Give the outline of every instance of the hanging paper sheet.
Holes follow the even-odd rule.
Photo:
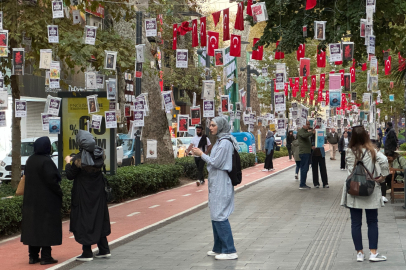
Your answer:
[[[214,100],[204,100],[203,103],[203,117],[215,117]]]
[[[156,18],[147,18],[149,19],[145,19],[145,23],[146,37],[156,37],[157,35],[157,25]]]
[[[84,31],[85,40],[85,44],[94,45],[95,45],[96,35],[97,31],[97,27],[95,26],[87,26],[86,24]]]
[[[186,49],[177,49],[176,52],[176,67],[179,68],[188,68],[188,50]]]
[[[342,61],[341,44],[339,43],[331,43],[330,45],[329,43],[330,57],[329,61],[331,62]]]
[[[60,117],[49,117],[49,134],[60,134],[61,126],[61,121]]]
[[[63,9],[63,1],[61,0],[55,0],[53,1],[52,2],[52,11],[53,19],[58,18],[64,18]]]
[[[59,43],[59,34],[58,25],[49,25],[47,26],[48,32],[48,42],[51,43]]]

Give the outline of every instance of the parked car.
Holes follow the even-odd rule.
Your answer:
[[[25,165],[28,157],[34,154],[34,143],[37,138],[28,138],[21,141],[21,167],[22,173],[24,173]],[[0,182],[11,182],[11,171],[12,157],[10,152],[0,163]],[[53,152],[51,156],[52,159],[58,168],[58,137],[50,137],[52,149]]]
[[[135,139],[131,139],[128,135],[129,134],[118,133],[117,136],[116,147],[117,145],[117,165],[119,166],[123,166],[134,165],[135,163]],[[143,153],[142,143],[141,146],[141,163],[143,163],[143,158],[142,151]]]

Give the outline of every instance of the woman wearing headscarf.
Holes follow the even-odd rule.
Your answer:
[[[76,241],[83,245],[83,254],[76,259],[80,261],[89,261],[93,260],[93,255],[91,245],[97,244],[99,251],[95,258],[105,258],[111,256],[107,238],[111,231],[110,226],[110,222],[105,191],[105,185],[102,173],[102,169],[104,165],[104,150],[97,145],[91,133],[80,129],[76,137],[76,141],[79,146],[79,153],[73,157],[68,156],[65,158],[66,164],[65,170],[68,180],[74,180],[73,184],[70,219],[70,230],[74,235]]]
[[[266,172],[268,171],[272,171],[274,170],[273,165],[273,159],[274,149],[275,139],[272,131],[268,131],[266,137],[265,144],[266,160],[265,158],[264,168],[262,171]]]
[[[51,143],[49,137],[40,137],[34,143],[34,154],[29,157],[26,163],[25,170],[25,181],[22,214],[22,226],[21,241],[25,245],[29,245],[29,264],[34,264],[40,262],[41,265],[53,264],[59,262],[51,257],[51,246],[62,245],[62,227],[61,214],[62,198],[63,194],[59,184],[61,177],[55,164],[50,157],[51,153]],[[38,257],[41,250],[41,258]]]
[[[286,146],[288,150],[289,158],[290,161],[292,161],[293,152],[292,149],[292,144],[295,139],[294,134],[293,136],[293,131],[291,131],[293,130],[289,131],[286,139],[286,144],[287,142]]]
[[[210,156],[206,155],[198,148],[192,148],[193,154],[202,158],[207,163],[208,177],[209,200],[208,201],[212,223],[214,239],[214,245],[212,250],[206,254],[212,256],[219,260],[230,260],[238,258],[234,244],[231,228],[228,218],[234,209],[234,188],[228,174],[232,169],[232,156],[235,148],[238,152],[239,147],[235,139],[230,133],[230,126],[227,120],[222,117],[215,117],[211,122],[209,127],[212,134],[217,136],[217,140],[212,149]]]

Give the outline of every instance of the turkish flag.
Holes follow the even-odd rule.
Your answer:
[[[344,75],[345,71],[346,70],[343,69],[339,70],[341,77],[341,86],[344,86]]]
[[[218,49],[219,41],[219,34],[218,32],[208,31],[209,38],[208,45],[208,55],[210,56],[214,56],[214,50],[217,49]]]
[[[247,3],[247,9],[246,11],[247,15],[252,16],[253,16],[251,7],[253,2],[252,0],[248,0]]]
[[[223,10],[223,41],[226,41],[230,39],[229,28],[229,8]]]
[[[218,21],[219,23],[220,15],[221,11],[217,11],[217,12],[212,13],[213,19],[215,26],[217,26]]]
[[[239,57],[241,56],[241,36],[232,34],[231,36],[230,51],[230,56]]]
[[[305,90],[302,85],[301,94],[301,98],[304,98],[305,96]]]
[[[399,66],[398,71],[400,71],[404,70],[406,65],[405,60],[406,59],[402,57],[399,51],[398,56],[398,62]]]
[[[180,26],[178,28],[178,32],[181,33],[179,34],[183,36],[184,35],[188,32],[192,30],[193,29],[189,27],[189,22],[182,22]]]
[[[337,61],[336,60],[335,65],[342,65],[343,63],[343,61]]]
[[[193,19],[195,20],[192,20],[192,47],[195,47],[199,45],[198,38],[197,20],[198,19]]]
[[[288,89],[289,85],[290,84],[286,83],[285,82],[284,87],[285,96],[288,96]]]
[[[364,63],[362,66],[362,71],[366,71],[367,69],[367,63]]]
[[[317,90],[316,89],[316,75],[312,75],[311,78],[311,86],[310,90],[313,91]]]
[[[296,94],[298,89],[295,87],[292,89],[292,95],[295,99],[296,98]]]
[[[325,51],[320,51],[320,52],[317,56],[317,67],[322,68],[326,67],[326,55]]]
[[[304,58],[305,56],[305,44],[300,44],[296,53],[297,53],[297,61],[300,61],[300,58]]]
[[[295,86],[296,90],[299,90],[300,88],[300,79],[301,78],[297,77],[295,79]]]
[[[234,29],[240,30],[243,31],[244,29],[244,19],[243,14],[244,10],[244,6],[243,2],[239,2],[238,5],[236,18],[235,23]]]
[[[319,88],[318,93],[318,97],[317,101],[320,102],[321,102],[323,98],[322,93],[323,93],[321,88],[320,90]]]
[[[202,47],[205,47],[207,45],[206,22],[206,17],[201,17],[200,20],[200,42]]]
[[[353,62],[352,67],[355,68],[356,66],[356,60],[354,59],[351,61]]]
[[[314,91],[312,88],[310,91],[309,97],[311,101],[314,100]]]
[[[258,45],[257,50],[253,50],[252,53],[252,59],[257,60],[262,60],[263,56],[263,46],[259,46]],[[255,38],[254,37],[253,42],[254,47],[259,40],[259,38]]]
[[[177,28],[177,24],[173,24],[173,44],[172,49],[175,50],[177,49],[177,32],[178,32]]]
[[[351,82],[351,83],[355,83],[356,79],[355,69],[354,67],[350,67]]]
[[[275,59],[277,60],[284,59],[285,55],[284,56],[284,52],[278,51],[276,52],[275,53]]]
[[[385,75],[390,75],[391,73],[391,55],[390,57],[389,55],[388,60],[385,61]]]
[[[308,89],[307,77],[305,76],[306,77],[302,77],[302,87],[306,92]]]
[[[294,86],[292,78],[289,78],[289,84],[292,89]]]
[[[323,90],[324,90],[325,86],[325,74],[320,74],[320,89]]]
[[[330,71],[329,74],[335,74],[335,71]]]
[[[317,2],[317,0],[306,0],[306,10],[312,9],[316,6]]]

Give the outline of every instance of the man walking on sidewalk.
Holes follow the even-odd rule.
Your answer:
[[[301,160],[300,163],[300,184],[299,189],[310,189],[310,187],[306,185],[307,174],[309,169],[309,163],[310,161],[312,144],[310,139],[314,132],[314,130],[309,131],[310,127],[310,122],[306,120],[306,125],[305,125],[298,131],[297,136],[299,144],[299,156]]]
[[[338,144],[339,138],[338,134],[335,130],[335,128],[332,128],[330,133],[328,133],[327,138],[327,140],[330,146],[330,159],[332,160],[336,160],[335,155],[338,148]]]
[[[196,128],[196,136],[194,136],[187,150],[187,154],[191,151],[193,147],[199,148],[200,150],[206,154],[208,154],[210,151],[212,147],[211,143],[207,135],[203,134],[203,129],[201,125],[197,125]],[[205,183],[204,178],[204,170],[205,162],[201,157],[195,156],[195,162],[197,167],[198,173],[198,179],[196,182],[197,186],[201,186],[200,185]]]

